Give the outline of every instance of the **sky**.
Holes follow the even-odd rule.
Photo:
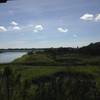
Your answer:
[[[100,0],[12,0],[4,4],[0,4],[0,48],[38,48],[57,47],[74,47],[87,45],[92,42],[96,42],[100,41]]]

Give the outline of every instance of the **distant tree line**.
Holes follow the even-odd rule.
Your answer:
[[[71,54],[73,53],[78,54],[84,54],[88,55],[86,54],[91,55],[100,55],[100,42],[95,42],[97,43],[92,43],[87,46],[84,46],[79,48],[77,47],[78,48],[67,47],[53,48],[20,48],[10,49],[12,48],[4,49],[0,49],[0,53],[1,52],[13,51],[11,52],[16,51],[20,52],[18,51],[22,52],[20,51],[24,52],[22,51],[30,52],[27,54],[32,54],[32,51],[34,54],[34,50],[36,52],[44,52],[44,51],[48,53],[51,53],[52,55],[56,55]]]
[[[100,55],[100,42],[96,42],[98,43],[92,43],[87,46],[82,47],[78,48],[79,47],[75,48],[70,48],[72,47],[68,48],[64,47],[58,48],[51,48],[44,50],[47,52],[52,54],[53,55],[59,55],[70,54],[74,54],[72,53],[77,54],[82,54],[86,55],[84,54],[88,55],[86,54],[91,55]]]

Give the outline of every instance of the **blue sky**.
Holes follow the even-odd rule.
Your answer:
[[[100,41],[100,0],[12,0],[4,4],[0,4],[0,48],[31,48],[54,47],[64,47],[71,46],[73,47],[86,45],[92,42],[95,42]]]

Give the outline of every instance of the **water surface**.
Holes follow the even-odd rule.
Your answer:
[[[0,63],[9,63],[18,58],[26,54],[26,52],[2,52],[4,53],[0,53]]]

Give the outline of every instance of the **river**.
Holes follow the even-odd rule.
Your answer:
[[[4,53],[0,53],[0,63],[9,63],[22,56],[26,54],[26,52],[2,52]]]

